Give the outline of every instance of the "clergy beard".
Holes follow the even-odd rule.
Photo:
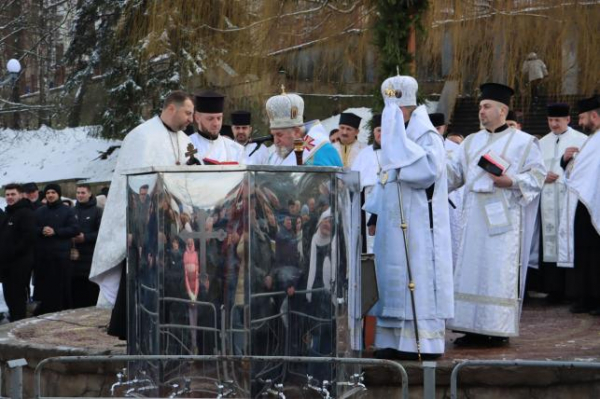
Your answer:
[[[583,125],[580,126],[585,134],[589,135],[593,134],[596,130],[591,122]]]
[[[239,135],[235,135],[236,142],[244,146],[248,144],[249,140],[250,139],[245,136],[247,135],[241,134],[237,134]]]
[[[199,123],[199,132],[203,134],[200,135],[202,135],[213,140],[216,140],[219,136],[219,132],[214,133],[209,131],[205,127],[202,123]]]
[[[285,159],[292,151],[292,150],[285,147],[276,146],[276,151],[280,158]]]

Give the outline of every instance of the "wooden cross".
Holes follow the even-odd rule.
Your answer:
[[[185,152],[185,156],[189,158],[187,162],[185,163],[188,165],[198,165],[202,164],[200,162],[194,155],[198,153],[198,151],[191,142],[187,146],[187,151]]]
[[[189,143],[187,146],[187,151],[184,156],[191,157],[198,153],[198,152],[197,148],[196,150],[193,144]]]
[[[196,232],[190,232],[186,230],[182,230],[178,236],[185,242],[185,241],[190,238],[199,240],[200,244],[199,263],[205,272],[207,270],[206,253],[206,244],[209,239],[214,238],[222,242],[227,237],[227,233],[223,230],[219,230],[210,232],[206,230],[206,222],[208,218],[208,215],[206,211],[201,209],[196,214],[196,219],[198,227],[200,231]]]

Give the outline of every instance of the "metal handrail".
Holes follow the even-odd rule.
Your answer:
[[[347,364],[362,365],[371,365],[388,366],[397,371],[401,375],[402,389],[402,398],[408,399],[408,374],[402,365],[394,361],[383,359],[320,357],[276,356],[237,356],[215,355],[115,355],[109,355],[105,356],[67,356],[53,357],[44,359],[37,364],[34,373],[34,398],[38,399],[50,397],[41,397],[41,374],[43,367],[51,363],[67,363],[90,362],[98,363],[107,362],[154,361],[158,360],[205,361],[233,361],[237,362],[260,361],[279,361],[295,363],[307,362],[312,363]]]
[[[460,370],[466,367],[483,366],[512,367],[510,366],[529,367],[543,367],[566,368],[596,369],[600,369],[600,362],[575,362],[553,361],[521,360],[467,360],[456,365],[453,369],[451,375],[451,382],[450,386],[451,390],[451,399],[458,399],[458,375]]]

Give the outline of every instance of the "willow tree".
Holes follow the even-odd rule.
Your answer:
[[[103,118],[105,136],[120,137],[144,116],[158,109],[165,94],[173,89],[217,86],[232,98],[246,101],[251,97],[257,104],[263,102],[265,97],[277,91],[282,79],[291,90],[304,90],[310,92],[316,85],[329,86],[333,93],[340,91],[344,82],[364,83],[374,67],[367,64],[363,55],[371,45],[371,37],[368,33],[376,8],[376,0],[321,0],[247,1],[233,0],[125,0],[111,52],[114,56],[111,64],[105,66],[105,85],[108,92],[107,108]]]
[[[501,1],[497,0],[437,0],[432,3],[424,22],[429,32],[422,42],[418,58],[422,67],[431,70],[439,69],[442,58],[441,49],[446,48],[446,56],[451,58],[448,77],[462,82],[467,91],[473,90],[486,80],[500,80],[523,91],[527,78],[521,71],[523,62],[530,52],[535,52],[546,64],[550,73],[544,85],[549,94],[591,94],[599,89],[600,63],[600,36],[598,32],[598,18],[600,14],[600,3],[578,0],[567,1],[560,0]]]

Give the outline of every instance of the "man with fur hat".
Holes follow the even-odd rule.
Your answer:
[[[334,147],[338,152],[342,160],[344,167],[351,168],[360,151],[366,147],[366,145],[358,141],[358,137],[361,120],[361,118],[353,113],[345,112],[340,115],[339,128],[339,141],[333,144]]]
[[[283,89],[281,94],[271,97],[266,104],[266,109],[269,120],[274,145],[270,146],[270,152],[267,165],[297,165],[296,157],[294,153],[294,140],[303,139],[303,150],[302,157],[303,165],[326,166],[343,166],[338,153],[329,141],[328,134],[318,120],[305,123],[303,121],[304,101],[298,94],[286,93]]]
[[[479,120],[484,129],[468,136],[448,162],[448,181],[450,190],[465,186],[463,205],[464,223],[454,276],[455,317],[447,327],[467,334],[454,342],[458,345],[477,345],[490,346],[507,344],[510,336],[518,336],[521,306],[539,196],[546,174],[538,139],[505,124],[513,89],[501,84],[487,83],[481,86]]]
[[[571,312],[576,313],[588,312],[593,315],[600,316],[600,271],[598,264],[600,257],[600,183],[598,177],[600,169],[600,96],[596,95],[579,101],[579,124],[585,132],[591,134],[581,147],[567,147],[561,163],[565,166],[566,185],[568,192],[566,204],[562,210],[559,232],[558,266],[574,267],[573,273],[578,287],[578,301],[571,307]]]
[[[453,316],[452,263],[448,207],[448,195],[445,163],[446,157],[442,138],[430,122],[425,106],[417,106],[417,81],[409,76],[395,76],[383,82],[381,90],[385,103],[381,123],[381,170],[373,195],[366,201],[365,210],[378,216],[374,248],[379,294],[379,300],[372,312],[377,318],[375,333],[375,357],[416,359],[419,351],[429,358],[440,356],[445,351],[445,321]],[[414,286],[414,299],[411,292]],[[408,276],[411,269],[412,279]]]
[[[547,105],[547,121],[551,131],[540,140],[540,144],[545,165],[548,172],[542,192],[541,199],[541,213],[540,274],[541,291],[549,294],[547,300],[551,303],[561,302],[566,293],[566,268],[557,268],[558,248],[558,237],[560,214],[567,201],[567,192],[564,172],[560,164],[561,159],[567,148],[572,147],[581,148],[586,140],[587,136],[569,127],[570,119],[570,108],[568,104],[559,103]]]
[[[227,162],[243,163],[244,150],[243,146],[224,136],[220,133],[223,127],[223,113],[225,96],[219,93],[208,90],[194,93],[195,101],[195,107],[194,120],[198,128],[198,132],[191,135],[190,139],[198,151],[197,158],[206,164],[211,164]]]

